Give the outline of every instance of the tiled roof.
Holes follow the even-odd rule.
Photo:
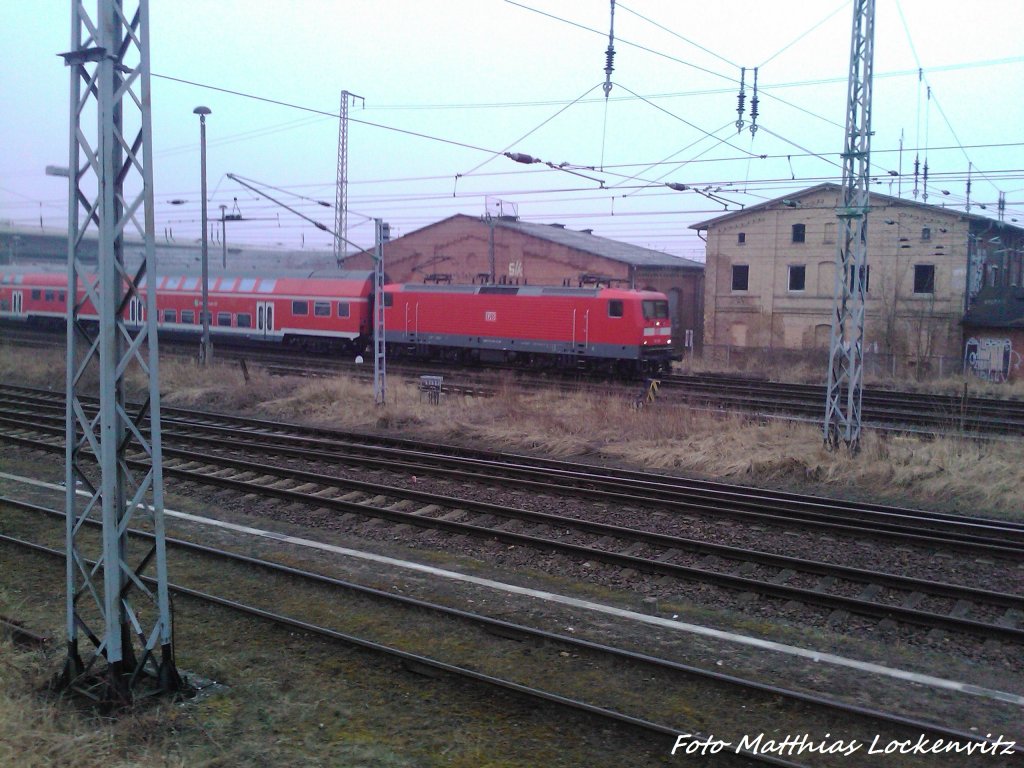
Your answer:
[[[707,230],[711,226],[752,213],[772,208],[776,208],[786,200],[796,200],[802,197],[824,191],[841,191],[841,185],[827,182],[815,186],[736,211],[731,211],[720,216],[690,225],[690,229],[699,230]],[[1024,233],[1024,228],[1003,222],[998,222],[991,218],[948,207],[931,205],[902,198],[894,197],[873,191],[868,191],[874,206],[880,201],[883,204],[893,206],[897,205],[926,210],[932,213],[944,214],[1014,230]]]
[[[571,230],[559,224],[542,224],[506,218],[498,218],[493,221],[498,226],[552,242],[584,252],[639,267],[669,267],[699,269],[703,271],[704,265],[695,261],[654,250],[594,235],[588,230]]]

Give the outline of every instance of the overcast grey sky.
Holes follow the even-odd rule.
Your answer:
[[[199,238],[199,165],[197,104],[207,105],[210,206],[233,205],[254,221],[232,224],[228,239],[244,243],[330,248],[326,234],[225,177],[230,172],[333,205],[337,159],[339,93],[344,88],[366,99],[350,111],[349,156],[350,238],[369,245],[373,232],[363,217],[382,217],[401,235],[457,212],[482,216],[488,197],[513,205],[525,220],[553,222],[689,257],[702,255],[702,245],[688,226],[726,209],[698,193],[670,191],[665,181],[705,187],[736,209],[826,180],[840,180],[852,2],[633,0],[616,5],[613,87],[607,103],[602,92],[610,8],[609,0],[376,0],[295,0],[150,0],[157,239],[171,232],[178,243]],[[1007,192],[1008,216],[1024,221],[1024,43],[1024,2],[1017,0],[877,0],[872,162],[880,191],[912,198],[914,156],[929,162],[928,202],[963,207],[968,163],[974,164],[972,201],[994,216],[999,191]],[[57,54],[70,48],[70,8],[67,2],[6,3],[5,20],[11,35],[0,63],[3,152],[0,156],[0,221],[63,229],[65,181],[43,176],[46,164],[67,165],[68,73]],[[529,154],[583,174],[517,164],[496,153],[507,150]],[[298,197],[271,192],[332,227],[333,211]],[[738,135],[735,126],[740,66],[747,66],[746,127]],[[749,134],[752,71],[759,66],[759,132]],[[902,168],[901,183],[887,173]]]

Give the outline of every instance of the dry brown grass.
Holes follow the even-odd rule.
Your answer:
[[[156,744],[146,744],[160,734],[171,735],[166,711],[157,716],[143,708],[127,717],[111,720],[81,713],[68,703],[45,693],[49,679],[58,665],[54,654],[17,649],[7,638],[0,637],[0,765],[22,768],[38,768],[75,765],[148,768],[185,766],[185,761],[166,755],[163,749],[150,749]],[[125,751],[128,744],[132,744],[130,759]]]
[[[893,437],[866,431],[859,457],[824,450],[818,425],[783,421],[757,422],[741,416],[688,410],[662,401],[640,411],[631,409],[628,397],[587,393],[524,392],[506,380],[493,398],[445,396],[436,407],[425,403],[415,385],[390,377],[386,407],[374,408],[371,384],[342,377],[319,379],[272,377],[254,369],[247,384],[237,366],[217,363],[207,370],[189,362],[169,361],[161,367],[161,388],[166,405],[240,412],[272,419],[346,429],[369,430],[499,450],[608,461],[660,470],[714,477],[745,484],[789,487],[809,492],[883,500],[905,505],[960,511],[966,514],[1022,517],[1019,488],[1024,487],[1024,467],[1015,455],[1020,443],[982,442],[959,438]],[[40,387],[63,382],[61,356],[17,355],[0,347],[0,376]]]

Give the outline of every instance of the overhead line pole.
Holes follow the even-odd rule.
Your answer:
[[[67,653],[61,685],[109,706],[123,706],[151,693],[176,691],[183,687],[175,665],[165,543],[158,359],[148,0],[138,0],[134,13],[120,0],[95,0],[96,15],[90,18],[82,1],[71,3],[72,51],[62,55],[70,71],[66,417],[65,456]],[[148,383],[146,405],[130,412],[126,398],[127,376],[136,368]],[[125,229],[143,238],[145,260],[133,273],[125,262]],[[127,546],[130,526],[149,528],[154,538],[144,550]],[[98,544],[81,534],[86,518],[100,516],[103,534]],[[93,229],[97,237],[97,269],[86,268],[86,233]],[[99,412],[93,416],[87,372],[98,368]],[[141,454],[148,459],[148,470],[128,471],[128,457]],[[155,570],[156,589],[143,586],[145,571]],[[78,645],[81,635],[94,645],[88,654]]]
[[[339,117],[340,118],[339,129],[336,200],[335,211],[335,226],[334,253],[336,264],[340,269],[345,257],[345,243],[347,243],[348,225],[348,126],[349,120],[348,113],[350,100],[358,99],[365,104],[363,97],[358,96],[343,89],[341,93]]]
[[[843,154],[843,199],[837,211],[841,234],[837,241],[834,300],[830,337],[829,367],[823,431],[825,444],[832,450],[842,441],[853,454],[859,450],[863,380],[863,350],[867,256],[870,168],[871,104],[875,8],[875,0],[855,0],[853,17],[845,146]]]

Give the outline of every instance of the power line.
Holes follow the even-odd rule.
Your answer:
[[[340,115],[336,113],[313,108],[225,88],[169,76],[152,73],[152,77],[180,83],[241,97],[279,106],[295,109],[340,120]],[[462,142],[408,130],[360,119],[349,117],[349,122],[357,123],[402,134],[481,152],[494,154],[495,150],[481,147]]]
[[[619,3],[619,7],[645,21],[712,56],[735,68],[740,66],[705,47],[681,35],[653,20]]]

